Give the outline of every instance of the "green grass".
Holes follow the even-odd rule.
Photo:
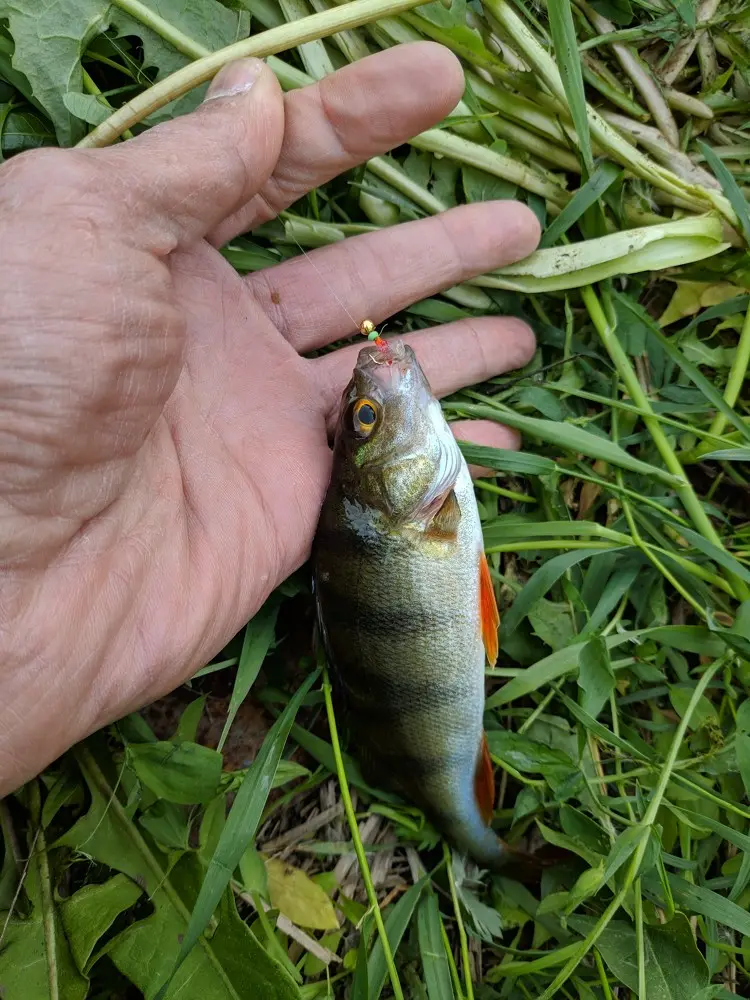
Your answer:
[[[521,454],[466,445],[466,457],[494,471],[476,485],[487,549],[501,607],[501,659],[489,674],[486,725],[499,788],[494,824],[506,839],[563,848],[565,856],[532,885],[479,873],[453,854],[415,808],[366,783],[310,648],[311,600],[306,570],[284,585],[240,634],[176,696],[89,739],[0,806],[0,994],[6,1000],[138,997],[466,1000],[713,998],[750,995],[750,547],[747,368],[750,357],[747,130],[750,46],[743,16],[726,0],[671,87],[693,99],[694,118],[659,84],[659,69],[694,31],[695,3],[598,3],[612,29],[583,1],[556,0],[551,22],[542,3],[431,4],[311,41],[285,14],[329,10],[329,33],[346,5],[197,0],[189,17],[179,2],[121,2],[128,30],[82,39],[82,93],[62,101],[71,75],[52,39],[20,54],[28,67],[45,59],[60,100],[41,104],[35,72],[20,73],[8,24],[0,19],[0,157],[56,142],[71,145],[149,86],[155,68],[190,81],[194,63],[212,52],[210,28],[228,43],[248,35],[260,51],[281,52],[262,32],[305,45],[268,59],[285,88],[303,85],[324,68],[420,36],[453,47],[467,70],[467,94],[452,120],[317,191],[223,252],[239,271],[249,271],[339,238],[488,197],[518,197],[543,221],[543,251],[527,261],[416,304],[392,320],[391,329],[409,330],[486,313],[523,315],[537,330],[538,352],[526,369],[456,394],[444,402],[447,417],[479,416],[517,427],[525,435]],[[718,188],[682,178],[657,140],[635,147],[606,118],[612,112],[649,116],[643,105],[674,118],[682,152],[719,181]],[[246,697],[267,733],[259,751],[244,733]],[[616,58],[613,42],[637,52],[651,83]],[[221,716],[219,731],[209,738],[206,706]],[[637,228],[635,255],[619,234]],[[137,112],[117,128],[141,129]],[[144,45],[158,66],[143,67]]]

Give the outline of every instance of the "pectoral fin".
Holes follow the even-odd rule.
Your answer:
[[[493,815],[495,795],[494,774],[486,734],[483,733],[478,756],[474,780],[474,788],[476,800],[483,820],[489,827]]]
[[[455,538],[461,518],[461,512],[459,504],[453,489],[451,489],[429,524],[426,534],[432,537],[451,539]]]
[[[485,553],[482,551],[480,555],[480,616],[482,636],[488,662],[492,666],[496,664],[498,653],[498,631],[500,619],[489,569]]]

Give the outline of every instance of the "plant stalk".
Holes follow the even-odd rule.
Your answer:
[[[153,85],[120,108],[77,144],[82,148],[94,148],[106,146],[120,138],[125,130],[138,124],[151,114],[203,83],[212,79],[223,66],[238,59],[251,56],[262,58],[335,33],[342,30],[358,27],[381,17],[390,16],[418,5],[419,0],[352,0],[346,5],[285,24],[232,44],[200,58]]]

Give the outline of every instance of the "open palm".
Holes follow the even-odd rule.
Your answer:
[[[381,320],[415,300],[531,252],[538,236],[536,220],[523,206],[510,202],[471,206],[334,245],[241,279],[215,248],[277,214],[307,191],[439,121],[460,98],[464,79],[455,58],[437,45],[422,43],[381,53],[285,98],[269,70],[251,61],[233,65],[217,78],[212,96],[197,112],[112,149],[97,151],[43,151],[16,158],[0,172],[0,260],[5,278],[0,297],[0,722],[0,795],[13,789],[90,731],[171,690],[216,652],[258,608],[270,591],[307,558],[330,470],[329,434],[359,343],[312,360],[302,355],[354,332],[351,316]],[[460,322],[409,336],[436,392],[445,393],[525,363],[533,349],[533,336],[519,321],[490,318]],[[478,424],[462,428],[462,436],[506,447],[515,446],[507,428]]]

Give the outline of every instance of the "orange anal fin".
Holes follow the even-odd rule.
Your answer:
[[[480,616],[482,636],[488,662],[491,667],[495,665],[498,655],[498,631],[500,619],[489,569],[485,553],[481,551],[480,560]]]
[[[474,780],[474,788],[476,800],[483,820],[486,824],[490,825],[494,809],[495,789],[493,768],[487,741],[486,733],[483,733],[478,756]]]

